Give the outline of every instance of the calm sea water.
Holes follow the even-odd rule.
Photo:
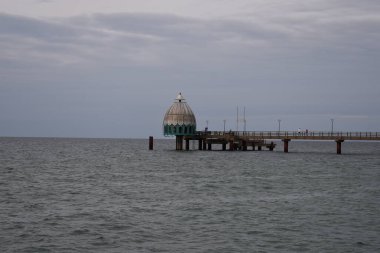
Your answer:
[[[0,252],[380,252],[380,143],[360,142],[343,142],[343,155],[335,155],[335,142],[290,142],[290,153],[284,154],[280,142],[275,151],[238,152],[196,151],[180,152],[174,151],[175,140],[155,140],[155,151],[148,151],[148,140],[110,139],[4,138],[0,138]]]

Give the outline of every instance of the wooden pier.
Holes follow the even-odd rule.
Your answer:
[[[250,150],[261,150],[266,147],[268,150],[273,151],[276,145],[272,140],[281,140],[284,144],[284,152],[289,152],[289,142],[292,140],[330,140],[336,142],[336,146],[337,154],[341,154],[342,150],[342,143],[347,140],[364,141],[380,141],[380,132],[311,132],[285,131],[232,131],[228,132],[218,131],[198,131],[194,134],[185,136],[176,136],[176,150],[183,150],[183,140],[185,140],[185,149],[189,150],[190,146],[189,144],[190,140],[198,140],[198,150],[212,150],[212,144],[218,144],[222,145],[222,150],[227,150],[227,144],[228,146],[228,150],[232,151],[237,150],[245,151]]]
[[[217,144],[221,145],[223,151],[227,150],[227,144],[228,146],[228,150],[232,151],[239,150],[243,151],[252,150],[262,150],[263,147],[269,150],[273,151],[276,145],[272,142],[273,141],[269,142],[262,138],[256,137],[251,136],[241,135],[237,132],[225,132],[209,131],[205,132],[198,132],[194,135],[184,136],[184,139],[186,143],[186,150],[189,150],[189,140],[198,140],[198,150],[212,150],[212,145]]]

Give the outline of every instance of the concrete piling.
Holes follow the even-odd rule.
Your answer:
[[[235,141],[231,140],[229,142],[229,150],[232,151],[234,150],[234,142]]]
[[[289,142],[292,140],[289,139],[285,139],[281,140],[284,142],[284,152],[287,153],[288,153]]]
[[[202,150],[202,139],[199,139],[198,142],[198,150]]]
[[[247,144],[246,140],[242,140],[242,151],[247,151]]]
[[[337,154],[341,154],[341,145],[343,141],[344,143],[344,140],[336,140],[337,148]]]
[[[176,150],[183,150],[183,136],[179,135],[177,135],[176,138]]]
[[[272,151],[273,151],[275,146],[273,142],[272,141],[269,147],[269,150]]]

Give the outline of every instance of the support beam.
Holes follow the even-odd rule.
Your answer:
[[[287,153],[288,153],[289,141],[290,143],[291,139],[285,139],[281,140],[284,142],[284,152]]]
[[[224,141],[222,144],[222,150],[225,151],[226,149],[226,143]]]
[[[341,154],[341,145],[343,141],[344,143],[344,140],[336,140],[337,148],[337,154]]]
[[[252,144],[252,150],[255,151],[256,149],[254,141]]]
[[[203,139],[203,150],[206,150],[206,139]]]
[[[208,150],[212,150],[212,145],[211,140],[208,144]]]
[[[177,135],[176,138],[176,150],[183,150],[183,136],[179,135]]]
[[[187,139],[185,141],[186,150],[188,151],[190,148],[190,141],[191,140]]]
[[[258,147],[258,151],[262,151],[262,147],[259,143]]]

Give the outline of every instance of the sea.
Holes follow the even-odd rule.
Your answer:
[[[190,143],[191,151],[175,151],[175,139],[155,139],[153,151],[148,150],[148,139],[13,138],[0,139],[0,252],[219,252],[380,252],[380,142],[343,142],[341,155],[336,155],[336,144],[332,141],[290,141],[288,154],[283,152],[283,144],[279,141],[274,151],[220,151],[221,147],[215,146],[212,151],[198,151],[196,143]]]

